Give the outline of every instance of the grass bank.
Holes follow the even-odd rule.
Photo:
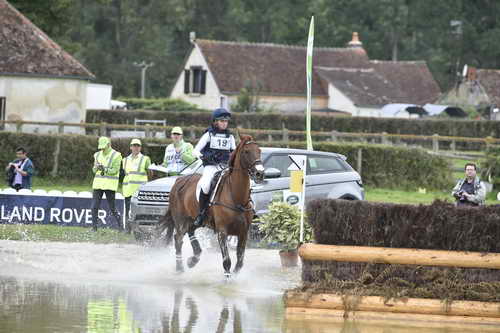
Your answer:
[[[135,243],[133,236],[129,234],[110,229],[99,229],[95,233],[90,228],[63,226],[47,225],[26,225],[20,224],[10,225],[0,224],[0,239],[9,240],[36,241],[80,242],[87,242],[104,244],[113,243]]]

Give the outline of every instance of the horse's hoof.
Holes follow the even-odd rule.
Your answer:
[[[193,268],[199,261],[200,260],[198,256],[193,256],[188,258],[187,264],[189,268]]]
[[[226,281],[229,281],[231,278],[231,273],[227,272],[225,272],[224,275],[226,279]]]

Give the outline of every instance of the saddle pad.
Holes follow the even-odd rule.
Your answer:
[[[225,169],[218,171],[215,173],[213,178],[211,182],[210,189],[209,193],[210,197],[209,203],[212,203],[214,197],[220,184],[222,177],[228,170],[229,169]],[[201,187],[197,185],[196,190],[196,199],[199,203],[199,197],[201,189]]]

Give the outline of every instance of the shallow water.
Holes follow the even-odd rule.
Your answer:
[[[186,332],[374,332],[482,332],[485,327],[455,330],[449,327],[402,327],[389,322],[381,323],[324,322],[317,320],[285,320],[282,299],[283,291],[300,283],[300,268],[281,269],[277,250],[247,249],[245,265],[241,273],[228,281],[223,277],[220,253],[213,251],[205,251],[198,266],[180,275],[175,273],[175,256],[171,248],[155,248],[132,245],[101,245],[81,243],[59,243],[0,241],[0,332],[25,332],[29,333],[76,332],[100,333],[111,332],[167,332],[171,333]],[[484,332],[493,332],[492,328],[488,326]],[[185,257],[192,252],[186,248]],[[234,251],[230,252],[234,261]]]

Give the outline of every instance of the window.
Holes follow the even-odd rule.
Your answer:
[[[288,169],[292,162],[288,156],[289,155],[271,155],[270,158],[265,161],[264,166],[266,168],[275,168],[281,171],[281,177],[289,177],[290,173]]]
[[[315,174],[327,173],[338,172],[342,172],[347,171],[343,164],[340,160],[334,157],[320,156],[308,156],[308,173]]]
[[[184,93],[187,94],[193,93],[196,94],[205,94],[206,90],[206,75],[207,71],[198,66],[195,66],[185,70],[184,83]]]
[[[6,115],[6,97],[0,97],[0,121],[5,121]],[[0,130],[3,130],[5,126],[5,124],[4,123],[0,123]]]

